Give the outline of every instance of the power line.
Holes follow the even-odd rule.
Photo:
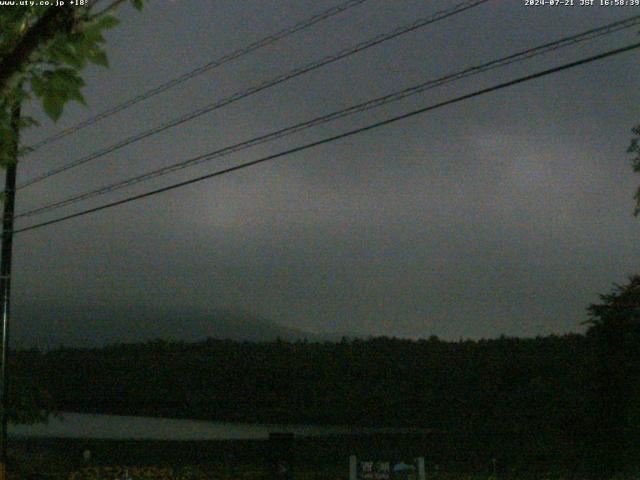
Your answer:
[[[348,0],[348,1],[319,13],[248,45],[209,62],[142,93],[83,121],[29,146],[31,152],[74,133],[133,106],[138,103],[168,90],[186,81],[269,45],[310,27],[340,13],[359,5],[370,0]]]
[[[385,105],[445,84],[515,63],[533,58],[533,57],[606,35],[638,25],[640,21],[640,15],[632,17],[535,47],[450,74],[415,85],[411,87],[327,114],[238,143],[164,167],[160,168],[86,192],[82,193],[26,211],[18,213],[15,218],[23,218],[58,209],[78,202],[116,191],[129,186],[237,152],[308,129],[312,127]]]
[[[377,36],[353,46],[291,71],[239,92],[141,133],[134,135],[94,153],[50,170],[45,173],[30,179],[18,185],[18,189],[24,188],[63,172],[81,165],[136,142],[176,126],[245,98],[342,59],[392,39],[419,29],[487,2],[488,0],[465,0],[452,8],[440,11],[429,17],[420,19],[389,32]]]
[[[12,233],[20,233],[59,223],[70,219],[79,217],[155,195],[203,181],[209,179],[280,158],[309,149],[381,127],[440,108],[518,84],[529,81],[572,68],[640,48],[640,42],[630,45],[549,69],[541,71],[506,82],[425,107],[362,127],[286,150],[251,161],[194,178],[106,204],[18,229]]]

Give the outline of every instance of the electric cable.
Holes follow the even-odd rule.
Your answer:
[[[129,137],[117,143],[104,148],[98,151],[50,170],[23,182],[16,187],[18,190],[39,182],[58,174],[87,163],[119,149],[184,123],[208,113],[265,90],[362,51],[387,41],[470,9],[485,3],[490,0],[466,0],[449,9],[440,11],[429,17],[417,20],[407,25],[402,26],[390,32],[379,35],[299,68],[273,78],[262,83],[231,95],[213,103],[140,133]]]
[[[324,115],[241,142],[167,166],[163,167],[110,184],[29,210],[17,213],[15,219],[37,215],[105,194],[206,162],[302,131],[309,128],[385,105],[454,81],[503,67],[582,42],[595,39],[640,24],[640,14],[629,18],[554,41],[494,60],[412,86],[396,92],[379,97]]]
[[[122,111],[138,103],[168,90],[184,82],[262,48],[270,45],[293,34],[306,29],[329,18],[370,0],[349,0],[310,17],[268,36],[262,38],[248,45],[209,62],[142,93],[72,126],[29,146],[28,149],[32,152],[44,146],[52,143],[85,128]]]
[[[490,87],[482,89],[441,102],[434,104],[345,132],[295,147],[273,154],[197,177],[184,181],[88,209],[17,229],[13,230],[14,234],[25,232],[66,221],[117,206],[197,183],[212,178],[247,168],[336,141],[385,126],[453,104],[552,74],[640,48],[640,42],[582,59],[556,67],[544,70]]]

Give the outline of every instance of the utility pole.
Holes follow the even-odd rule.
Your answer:
[[[0,480],[6,480],[7,460],[7,443],[8,409],[9,400],[8,393],[9,378],[8,373],[9,346],[10,306],[10,297],[13,233],[15,198],[17,163],[21,109],[19,101],[12,108],[11,124],[14,134],[14,143],[12,147],[12,163],[6,166],[4,208],[2,223],[2,238],[0,256],[0,304],[2,320],[0,364],[0,406],[1,410],[0,435]]]

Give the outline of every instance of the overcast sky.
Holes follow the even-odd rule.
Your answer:
[[[636,51],[499,91],[356,136],[184,188],[16,236],[13,285],[16,341],[29,345],[55,333],[63,342],[66,334],[43,324],[35,312],[107,309],[190,310],[204,313],[220,308],[247,312],[289,326],[316,332],[340,331],[417,337],[435,334],[446,339],[540,335],[581,331],[587,305],[640,269],[640,220],[633,217],[633,194],[640,177],[633,174],[627,149],[632,126],[640,122],[639,56]],[[525,6],[523,0],[496,0],[370,49],[159,134],[19,192],[17,202],[20,211],[219,148],[436,77],[639,13],[640,7]],[[38,105],[30,109],[44,124],[23,134],[26,143],[39,140],[193,68],[341,2],[326,0],[155,0],[140,13],[127,6],[117,13],[123,23],[107,34],[110,69],[92,67],[85,70],[87,107],[69,104],[57,125],[46,121]],[[348,46],[453,5],[454,1],[370,0],[361,5],[266,48],[203,75],[32,154],[19,166],[19,182],[134,134]],[[30,220],[18,226],[72,212],[256,158],[536,71],[637,41],[639,27],[437,89],[406,100]],[[170,315],[158,321],[178,336],[189,329],[188,322],[172,325]],[[97,341],[108,326],[95,325]]]

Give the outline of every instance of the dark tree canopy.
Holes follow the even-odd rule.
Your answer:
[[[35,2],[23,2],[32,4],[0,9],[0,167],[15,161],[12,147],[15,143],[15,133],[11,121],[11,113],[16,104],[21,104],[35,95],[41,100],[45,113],[55,121],[61,116],[65,103],[72,100],[85,103],[80,90],[85,84],[80,75],[81,70],[90,62],[108,67],[107,56],[103,48],[104,41],[103,32],[119,23],[112,13],[124,0],[114,0],[103,9],[95,11],[95,1],[87,1],[85,6],[71,6],[68,1],[66,6],[40,6]],[[31,118],[21,118],[20,127],[32,125],[37,122]],[[137,9],[142,8],[142,0],[130,0]]]
[[[632,129],[632,131],[635,136],[631,141],[630,145],[627,152],[635,155],[632,159],[632,167],[635,173],[640,173],[640,124]],[[634,213],[636,216],[640,215],[640,187],[636,190],[635,196],[636,204]]]
[[[18,147],[17,134],[20,129],[37,123],[35,119],[19,115],[19,106],[34,96],[40,99],[45,113],[55,121],[61,116],[65,103],[72,100],[85,103],[80,90],[85,84],[80,75],[81,70],[90,62],[104,66],[108,65],[107,57],[103,48],[104,40],[103,32],[119,23],[112,13],[125,0],[113,0],[99,10],[94,9],[96,1],[85,1],[83,6],[72,6],[69,1],[65,6],[58,6],[52,1],[50,6],[43,6],[36,2],[21,2],[17,5],[0,8],[0,169],[15,162],[26,149]],[[12,420],[27,423],[44,419],[51,411],[51,402],[46,390],[42,388],[42,381],[32,363],[31,367],[18,366],[20,374],[11,376],[9,387],[9,414]],[[31,362],[33,357],[18,355],[14,363]],[[142,0],[130,0],[136,9],[142,8]]]
[[[616,285],[611,293],[600,295],[601,303],[591,305],[588,310],[590,318],[587,323],[590,327],[588,333],[593,335],[610,330],[618,332],[621,328],[633,330],[638,328],[640,320],[640,275],[635,275],[630,277],[628,285]]]
[[[629,278],[629,283],[615,286],[611,293],[601,295],[601,303],[593,304],[589,307],[589,328],[587,334],[593,353],[593,364],[590,370],[592,428],[599,433],[598,440],[600,446],[596,458],[601,465],[611,468],[629,461],[624,457],[632,450],[631,445],[640,432],[640,275],[635,275]]]

